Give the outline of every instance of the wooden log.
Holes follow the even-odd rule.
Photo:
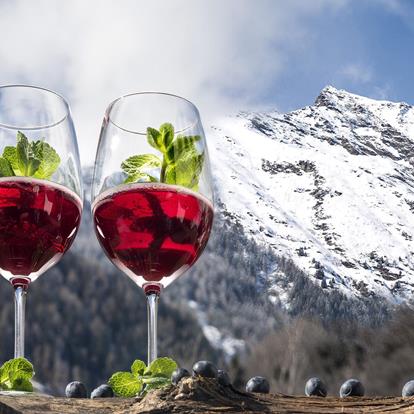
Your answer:
[[[250,394],[239,391],[231,387],[220,387],[215,380],[197,378],[189,378],[182,381],[178,387],[170,387],[151,392],[145,398],[129,399],[114,398],[110,399],[77,399],[53,398],[42,396],[0,396],[0,414],[88,414],[92,413],[107,414],[144,414],[179,413],[184,414],[207,413],[259,413],[308,414],[341,413],[346,414],[369,413],[414,413],[414,398],[386,397],[377,397],[351,398],[343,399],[331,397],[325,398],[297,396],[291,396],[279,394]]]

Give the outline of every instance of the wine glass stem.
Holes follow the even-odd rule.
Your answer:
[[[157,358],[157,318],[159,297],[159,293],[148,293],[147,296],[147,303],[148,325],[148,367],[151,362]]]
[[[25,316],[26,298],[27,292],[24,286],[18,286],[14,288],[15,292],[15,354],[15,358],[24,357],[24,349],[25,327]]]

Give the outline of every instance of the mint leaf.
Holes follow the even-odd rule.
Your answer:
[[[147,386],[150,384],[160,384],[171,383],[170,378],[168,378],[161,376],[143,376],[142,379],[143,383],[147,385]]]
[[[130,157],[121,164],[123,171],[129,175],[132,175],[141,172],[147,168],[154,168],[161,167],[161,161],[156,155],[150,154],[143,154],[141,155],[137,155]]]
[[[144,392],[146,393],[154,389],[162,388],[171,384],[171,380],[167,378],[161,377],[156,377],[152,378],[149,378],[143,381],[146,384]]]
[[[148,174],[142,173],[136,173],[138,174],[131,175],[127,177],[124,181],[124,184],[140,182],[158,182],[158,180],[154,177]]]
[[[162,146],[161,149],[162,152],[165,152],[166,150],[170,145],[174,138],[174,128],[172,124],[168,123],[165,123],[161,125],[159,130],[160,134],[160,141]]]
[[[150,169],[157,168],[161,167],[161,161],[156,155],[150,154],[143,154],[130,157],[121,164],[121,167],[128,176],[124,183],[131,183],[140,181],[149,182],[154,182],[159,181],[155,178],[147,171]]]
[[[166,151],[165,156],[168,162],[171,163],[175,162],[179,158],[189,152],[196,152],[195,143],[201,139],[200,136],[182,136],[180,135],[170,144]]]
[[[143,388],[143,384],[142,380],[138,378],[133,374],[129,372],[118,372],[113,374],[109,380],[108,385],[112,388],[114,392],[117,396],[126,397],[133,397],[137,395]]]
[[[147,129],[147,139],[150,145],[160,151],[163,155],[162,160],[154,154],[143,154],[130,157],[121,164],[121,168],[128,175],[123,183],[148,182],[163,182],[161,183],[180,185],[198,191],[199,179],[203,166],[204,160],[204,154],[197,150],[196,143],[202,139],[199,135],[189,136],[178,135],[174,140],[174,126],[168,122],[161,125],[159,130],[149,127]],[[161,168],[159,181],[152,173],[150,169],[157,169]]]
[[[33,365],[29,361],[24,358],[16,358],[5,362],[0,369],[0,388],[7,389],[26,391],[31,391],[32,387],[30,381],[34,374],[33,369]]]
[[[204,154],[198,154],[193,152],[187,154],[185,156],[178,159],[175,164],[169,164],[166,169],[165,174],[165,183],[170,184],[180,185],[192,189],[197,189],[199,180],[199,176],[201,172],[203,164],[204,158]]]
[[[60,163],[60,157],[53,148],[47,143],[39,140],[30,142],[24,134],[19,131],[17,134],[17,143],[16,147],[6,146],[3,151],[3,158],[9,162],[13,173],[8,175],[9,176],[17,175],[18,176],[30,176],[42,179],[49,179],[57,169]]]
[[[13,176],[15,175],[13,171],[12,167],[10,163],[6,158],[2,157],[0,157],[0,177],[8,177]]]
[[[145,371],[145,374],[149,374],[153,377],[162,377],[170,379],[173,372],[178,367],[176,362],[170,358],[166,357],[162,357],[154,360]]]
[[[143,375],[144,372],[146,368],[146,364],[142,361],[137,359],[137,360],[134,361],[131,367],[131,371],[133,375],[139,376]]]
[[[155,128],[147,127],[147,140],[149,144],[155,148],[163,153],[165,152],[167,147],[169,146],[172,141],[174,137],[174,128],[172,124],[168,123],[165,123],[160,126],[160,130],[156,130]]]
[[[162,357],[155,360],[147,367],[143,361],[139,360],[135,360],[131,366],[131,372],[118,372],[112,375],[108,382],[117,396],[128,397],[132,397],[140,393],[142,395],[153,389],[160,388],[171,384],[171,377],[172,373],[177,367],[176,362],[170,358],[166,357]]]
[[[59,156],[52,146],[45,142],[37,141],[32,143],[34,152],[36,158],[40,160],[40,163],[37,170],[33,176],[36,178],[45,179],[49,179],[57,169],[61,161]]]
[[[33,392],[33,386],[29,379],[21,378],[17,378],[16,380],[12,382],[12,384],[11,389],[17,391]]]
[[[9,381],[8,370],[7,364],[8,365],[10,365],[12,360],[10,360],[6,362],[0,367],[0,385],[2,385],[6,382]]]
[[[16,149],[17,161],[17,165],[22,175],[26,175],[27,167],[29,161],[28,158],[29,145],[27,137],[22,133],[19,131],[17,134],[17,142]]]
[[[17,166],[19,170],[23,176],[33,176],[40,166],[41,160],[36,153],[36,142],[29,143],[28,139],[20,130],[17,134],[17,143],[16,147],[17,161]]]
[[[149,127],[147,129],[147,140],[149,144],[153,147],[158,150],[161,150],[162,146],[161,135],[161,133],[157,130],[153,128]]]
[[[23,358],[17,358],[12,360],[11,364],[8,367],[9,377],[12,382],[18,379],[25,379],[29,380],[33,377],[34,373],[33,366],[27,359]]]
[[[28,161],[26,172],[25,171],[25,176],[34,176],[40,165],[41,161],[40,159],[33,157],[30,156],[29,159],[29,163]]]
[[[17,152],[16,147],[10,146],[6,146],[3,151],[3,158],[5,158],[10,164],[14,172],[14,176],[15,175],[23,176],[23,172],[19,169],[18,165]]]

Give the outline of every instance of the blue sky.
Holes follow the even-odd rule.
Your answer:
[[[161,90],[185,96],[198,104],[206,124],[212,122],[215,117],[241,110],[277,109],[287,111],[312,103],[322,88],[328,84],[370,97],[414,103],[413,57],[414,33],[414,1],[406,0],[160,0],[37,0],[33,2],[22,0],[0,0],[0,84],[27,83],[50,88],[66,96],[72,107],[83,164],[92,162],[104,110],[110,101],[123,94],[145,90]]]
[[[275,95],[274,90],[279,92],[278,104],[285,110],[295,108],[309,102],[318,90],[328,83],[357,93],[379,99],[386,99],[414,103],[414,1],[363,1],[351,2],[332,16],[320,15],[314,20],[315,36],[313,47],[299,55],[291,54],[291,69],[284,72],[280,78],[275,81],[267,100],[271,103]]]

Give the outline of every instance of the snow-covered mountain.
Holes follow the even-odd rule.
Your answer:
[[[214,227],[208,246],[198,262],[163,293],[161,310],[167,315],[176,315],[168,319],[175,332],[197,332],[200,342],[194,353],[213,352],[227,361],[236,355],[241,355],[263,337],[280,329],[286,316],[318,318],[328,321],[355,321],[378,326],[384,321],[391,305],[413,300],[414,286],[414,107],[404,104],[373,100],[328,87],[320,93],[313,105],[288,113],[243,113],[216,121],[207,134],[215,186],[216,210]],[[131,285],[105,256],[91,232],[92,226],[88,200],[85,204],[82,226],[71,251],[82,266],[91,265],[95,283],[110,283],[121,292]],[[92,169],[84,169],[85,187],[88,195],[92,178]],[[159,342],[172,351],[167,335]],[[135,306],[135,293],[131,294],[127,307]],[[67,273],[67,264],[59,264],[62,275]],[[192,315],[193,319],[182,319],[181,315]],[[178,341],[174,341],[178,348],[174,352],[181,352]],[[118,319],[115,331],[122,328]],[[105,295],[96,301],[108,299]]]
[[[290,258],[319,285],[327,290],[336,289],[352,296],[381,296],[394,303],[412,299],[414,290],[414,107],[407,104],[373,100],[328,86],[323,89],[313,105],[288,113],[245,113],[221,119],[209,131],[209,146],[218,197],[231,217],[242,225],[245,231],[261,243],[271,245],[278,255]],[[269,286],[269,294],[284,299],[278,283],[278,269],[268,277],[275,282]]]

